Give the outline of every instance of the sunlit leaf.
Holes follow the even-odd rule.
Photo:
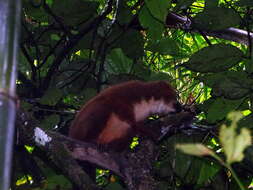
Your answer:
[[[201,159],[197,157],[186,154],[178,150],[175,153],[175,148],[176,144],[195,143],[197,143],[201,141],[201,139],[205,136],[199,134],[191,135],[192,136],[187,135],[179,134],[181,135],[176,135],[169,138],[168,143],[169,143],[166,148],[168,150],[167,155],[164,161],[165,163],[160,167],[166,167],[170,169],[173,164],[173,168],[172,172],[178,176],[182,178],[184,178],[185,183],[191,183],[191,182],[195,183],[200,180],[198,179],[201,177],[202,181],[207,178],[205,178],[200,176],[205,172],[203,170],[201,175],[200,171],[209,166],[211,167],[211,163],[209,163],[209,160],[205,159]],[[164,173],[168,175],[169,175],[168,171]],[[207,177],[211,177],[211,174],[206,176]],[[205,167],[205,165],[209,165],[208,166]]]
[[[238,122],[238,126],[239,128],[244,127],[252,129],[253,127],[253,114],[252,113],[243,118]]]
[[[249,130],[245,128],[241,129],[240,133],[238,135],[236,130],[237,126],[237,123],[242,116],[243,115],[237,112],[236,112],[228,115],[228,118],[232,120],[231,126],[222,125],[220,131],[219,135],[220,141],[224,150],[224,152],[226,156],[227,163],[230,164],[234,162],[238,162],[242,160],[244,157],[243,151],[250,145],[251,145],[251,137],[250,132]]]
[[[244,116],[239,112],[232,112],[228,114],[227,117],[228,119],[232,121],[231,126],[231,127],[236,128],[237,126],[238,121]]]
[[[210,156],[214,154],[214,152],[203,145],[201,144],[195,143],[197,144],[178,144],[177,143],[176,148],[187,154],[193,155],[196,156],[208,156],[208,155]]]
[[[31,183],[29,182],[32,181],[32,177],[29,175],[25,175],[27,176],[24,176],[16,181],[16,185],[19,186],[26,184],[27,184]]]

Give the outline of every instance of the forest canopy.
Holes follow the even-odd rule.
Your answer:
[[[130,80],[152,81],[157,80],[167,81],[177,90],[180,103],[193,109],[196,115],[190,129],[177,132],[163,140],[158,146],[160,154],[153,164],[157,176],[156,181],[160,189],[225,189],[247,189],[251,184],[253,175],[252,148],[250,135],[253,119],[252,106],[253,102],[253,75],[252,55],[253,1],[249,0],[92,0],[22,0],[22,12],[20,48],[17,87],[17,94],[20,100],[20,107],[34,119],[42,130],[54,132],[67,135],[69,126],[75,114],[84,103],[108,86]],[[44,159],[42,164],[38,155],[45,154],[44,150],[34,146],[25,146],[31,158],[38,166],[39,172],[27,169],[32,167],[19,161],[20,151],[15,150],[15,165],[13,173],[12,188],[17,189],[27,188],[32,189],[38,188],[44,189],[71,189],[71,184],[63,171],[57,171]],[[98,186],[108,189],[123,189],[124,186],[117,177],[113,176],[107,171],[99,170],[97,174]],[[43,188],[41,184],[48,184]],[[177,149],[184,150],[185,154]],[[29,145],[25,143],[20,146]]]

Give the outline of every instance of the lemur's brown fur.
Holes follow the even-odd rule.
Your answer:
[[[154,137],[154,132],[143,125],[143,121],[149,116],[153,114],[163,114],[180,111],[180,106],[177,101],[175,90],[167,83],[163,81],[148,82],[134,81],[130,81],[110,87],[104,90],[85,104],[75,118],[70,129],[69,136],[75,139],[87,142],[92,142],[101,145],[105,145],[117,151],[122,151],[128,147],[133,137],[137,135],[146,135],[150,137]]]

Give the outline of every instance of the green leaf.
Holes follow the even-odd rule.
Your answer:
[[[46,184],[46,188],[44,189],[48,190],[52,190],[56,188],[57,187],[61,188],[59,189],[65,189],[63,188],[70,189],[72,186],[68,179],[62,175],[56,174],[55,173],[55,172],[50,169],[46,168],[47,169],[43,168],[43,170],[47,177]]]
[[[93,34],[94,36],[93,32],[89,32],[81,38],[78,42],[77,44],[73,49],[73,51],[83,50],[86,49],[90,49],[94,48],[94,49],[98,48],[99,44],[100,46],[100,41],[98,40],[93,41]]]
[[[115,182],[116,183],[110,183],[108,186],[107,185],[105,189],[108,190],[124,190],[124,189],[119,183]]]
[[[211,156],[215,154],[214,152],[203,145],[198,143],[194,144],[178,144],[177,143],[176,148],[187,154],[197,156]]]
[[[42,22],[48,22],[49,18],[48,20],[48,15],[47,15],[42,7],[43,6],[39,6],[37,7],[32,5],[31,1],[28,0],[22,0],[22,5],[23,5],[22,7],[25,13],[26,14],[30,16],[28,17],[32,17],[32,19]],[[37,3],[32,1],[36,5]],[[39,5],[41,3],[39,2],[38,2]]]
[[[233,112],[228,115],[228,118],[232,120],[232,122],[231,126],[222,125],[220,130],[219,137],[226,156],[226,160],[228,164],[230,164],[236,162],[241,162],[244,157],[243,151],[250,145],[251,145],[251,138],[250,131],[243,127],[238,135],[236,131],[237,125],[237,123],[242,116],[239,112]]]
[[[166,166],[170,168],[173,164],[173,171],[171,171],[181,178],[184,178],[185,183],[196,183],[196,180],[197,182],[199,176],[198,175],[203,164],[203,162],[205,162],[208,160],[204,160],[197,157],[186,154],[177,149],[175,153],[175,148],[176,144],[195,143],[201,142],[204,137],[205,136],[197,134],[195,135],[190,135],[192,136],[180,134],[169,138],[166,142],[166,147],[168,156],[166,156],[166,160],[163,161],[168,164]],[[164,166],[165,168],[165,163]]]
[[[60,36],[57,34],[51,34],[50,38],[53,40],[57,41],[60,40]]]
[[[178,11],[182,9],[186,9],[190,6],[191,6],[194,1],[195,0],[178,0],[176,5],[175,10]]]
[[[133,63],[133,61],[126,56],[124,54],[121,49],[117,48],[118,49],[113,49],[108,57],[109,60],[107,65],[106,66],[106,70],[110,73],[118,74],[121,73],[129,73],[131,69],[131,67]]]
[[[236,128],[237,126],[238,121],[241,119],[242,119],[243,115],[239,112],[232,112],[227,115],[227,119],[229,119],[231,121],[233,122],[230,124],[231,127]]]
[[[115,47],[119,47],[123,50],[124,54],[133,59],[141,57],[144,53],[144,52],[143,48],[144,44],[143,36],[137,30],[133,30],[131,29],[124,33],[123,34],[119,40],[115,45]]]
[[[143,6],[138,16],[140,23],[143,28],[147,29],[147,35],[152,39],[160,39],[164,30],[164,24],[158,21],[151,15],[146,6]]]
[[[220,7],[215,7],[217,8],[210,8],[206,9],[202,12],[197,14],[195,18],[194,17],[194,22],[197,28],[201,29],[210,30],[218,30],[225,29],[227,28],[236,26],[240,24],[241,20],[239,14],[232,9]]]
[[[163,181],[159,181],[158,186],[157,184],[157,189],[162,190],[167,190],[170,185],[170,183],[168,182]]]
[[[231,100],[225,99],[221,97],[222,98],[217,98],[209,104],[209,103],[207,104],[206,115],[207,118],[206,118],[209,123],[214,123],[219,121],[225,118],[229,112],[230,112],[237,109],[240,106],[244,99],[236,100]]]
[[[166,159],[162,161],[158,163],[157,162],[158,166],[157,165],[156,169],[159,173],[159,176],[163,177],[162,178],[171,176],[172,174],[173,176],[173,173],[169,165],[168,160],[167,161]]]
[[[70,25],[73,26],[81,23],[97,15],[97,11],[99,4],[99,3],[95,1],[91,1],[75,0],[73,3],[73,0],[54,0],[53,3],[52,7],[52,11],[59,17],[64,20],[64,24]]]
[[[53,0],[47,0],[45,1],[50,7],[53,3]]]
[[[164,38],[162,39],[152,43],[148,44],[147,49],[148,50],[153,52],[157,52],[161,54],[168,55],[174,55],[178,53],[179,49],[178,45],[177,45],[176,41],[170,38]]]
[[[153,16],[157,19],[164,23],[166,19],[167,13],[168,15],[168,10],[170,3],[170,1],[166,0],[145,0],[146,6],[147,4],[148,9]]]
[[[219,0],[214,0],[210,1],[205,1],[205,9],[216,8],[217,8],[218,4],[219,4]]]
[[[210,179],[216,175],[221,168],[221,166],[213,162],[203,162],[202,166],[199,173],[199,177],[197,181],[197,184],[202,185]]]
[[[97,90],[94,88],[85,88],[82,93],[84,94],[84,98],[82,99],[82,103],[85,102],[87,102],[88,101],[96,95],[97,95]]]
[[[253,79],[246,73],[242,71],[228,71],[226,72],[219,73],[213,74],[209,74],[204,76],[198,77],[200,81],[204,82],[207,86],[211,87],[213,91],[213,95],[218,96],[223,96],[228,99],[239,99],[243,98],[248,95],[251,91],[253,84]]]
[[[119,1],[119,5],[120,3],[118,11],[117,19],[120,24],[126,24],[130,22],[132,18],[133,14],[132,16],[132,12],[129,6],[127,6],[125,1]]]
[[[198,72],[219,72],[224,71],[239,63],[242,60],[243,52],[234,46],[233,46],[229,44],[217,44],[215,45],[209,46],[202,49],[192,55],[187,63],[184,64],[184,66],[191,70]]]
[[[253,1],[251,0],[240,0],[234,4],[238,5],[236,6],[243,6],[252,7],[253,5]]]
[[[44,96],[41,98],[39,102],[42,104],[49,105],[54,105],[58,103],[58,102],[62,97],[62,93],[60,89],[56,88],[52,88],[48,89]]]
[[[60,119],[59,115],[54,114],[54,115],[47,116],[45,120],[43,120],[41,126],[42,124],[44,130],[45,129],[51,130],[55,128],[58,123],[59,123]]]
[[[146,78],[147,80],[152,81],[162,80],[167,81],[171,81],[173,80],[172,76],[165,72],[151,72],[148,78]]]
[[[248,115],[242,119],[238,122],[238,127],[240,128],[245,127],[251,129],[253,128],[253,114],[252,113]]]

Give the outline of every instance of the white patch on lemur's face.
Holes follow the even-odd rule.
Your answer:
[[[152,97],[151,99],[147,100],[143,99],[141,102],[134,104],[134,113],[136,121],[140,121],[143,120],[149,116],[153,114],[165,114],[176,111],[175,105],[176,101],[172,101],[169,103],[165,103],[164,99],[156,100]]]

